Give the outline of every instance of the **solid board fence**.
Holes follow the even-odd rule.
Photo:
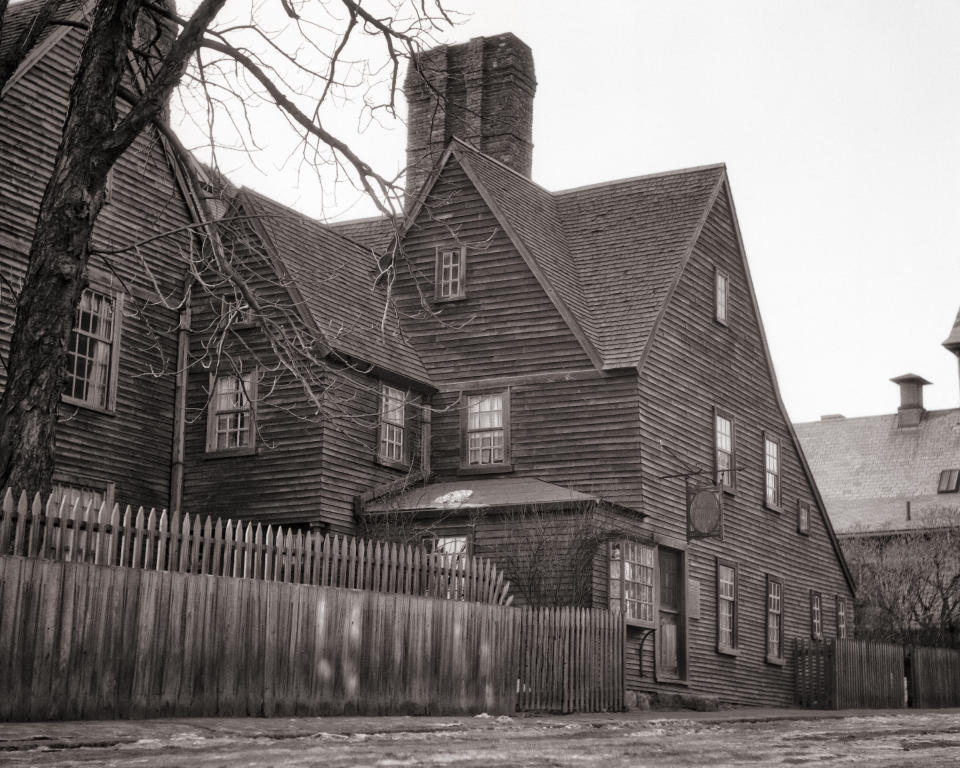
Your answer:
[[[960,651],[945,648],[909,647],[908,681],[909,699],[911,707],[931,708],[960,706]]]
[[[794,652],[795,668],[795,700],[798,706],[827,709],[866,708],[899,708],[906,706],[904,682],[904,650],[903,646],[859,640],[839,640],[831,639],[820,641],[797,639]]]
[[[515,609],[494,605],[267,581],[116,567],[0,555],[0,721],[171,716],[248,716],[432,714],[513,712],[516,699],[518,639]]]
[[[70,562],[84,562],[149,570],[236,577],[258,580],[348,588],[504,605],[510,605],[509,583],[491,560],[462,554],[428,553],[424,548],[352,537],[315,533],[239,521],[215,519],[163,511],[113,507],[57,499],[52,495],[44,502],[38,493],[30,503],[22,492],[17,500],[10,489],[6,490],[0,508],[0,555],[15,555]]]
[[[518,711],[585,712],[621,711],[624,707],[624,673],[623,658],[625,638],[625,625],[622,615],[599,609],[573,608],[531,608],[516,608],[519,631],[518,639],[519,671],[517,706]]]

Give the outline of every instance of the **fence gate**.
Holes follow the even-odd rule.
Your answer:
[[[903,646],[858,640],[836,640],[814,641],[797,639],[795,646],[795,701],[798,706],[828,709],[867,708],[900,708],[906,706],[905,673],[905,655]]]
[[[951,707],[960,706],[960,651],[952,649],[940,648],[910,647],[909,652],[908,676],[909,682],[909,700],[911,706],[924,708]]]

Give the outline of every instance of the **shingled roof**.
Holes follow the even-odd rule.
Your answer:
[[[430,379],[419,357],[402,336],[397,317],[383,289],[375,286],[376,262],[370,249],[340,235],[319,222],[245,188],[241,202],[256,216],[267,238],[267,243],[291,278],[312,318],[332,348],[343,354],[419,382],[429,383]]]
[[[450,154],[461,164],[510,236],[593,359],[605,370],[637,366],[664,302],[693,245],[726,174],[722,164],[638,177],[558,192],[547,191],[524,176],[455,138],[451,141]],[[338,231],[375,248],[382,247],[389,221],[379,218],[333,225]]]
[[[859,531],[895,530],[923,527],[929,510],[940,506],[960,509],[960,494],[937,494],[938,482],[941,470],[960,468],[960,409],[927,411],[917,427],[898,429],[896,414],[856,418],[830,417],[820,421],[794,425],[835,529],[841,534]],[[911,520],[907,520],[906,508],[908,500],[911,504]]]
[[[3,17],[0,29],[0,59],[5,58],[13,49],[29,26],[36,18],[38,12],[43,4],[44,0],[26,0],[26,2],[15,2],[9,5]],[[78,0],[61,0],[53,17],[59,20],[66,19],[78,11],[82,5]],[[39,43],[55,30],[61,30],[65,28],[52,26],[44,32],[36,43]],[[21,56],[25,55],[30,51],[22,51]]]

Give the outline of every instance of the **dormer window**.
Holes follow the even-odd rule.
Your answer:
[[[949,469],[942,470],[940,474],[937,493],[955,493],[960,492],[960,469]]]
[[[442,301],[449,301],[465,297],[466,253],[466,247],[454,247],[452,248],[438,248],[436,256],[435,298]]]
[[[728,321],[729,278],[726,272],[717,269],[715,273],[715,319],[720,323],[726,325]]]

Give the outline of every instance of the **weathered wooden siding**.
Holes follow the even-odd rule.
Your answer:
[[[466,299],[437,305],[440,323],[436,317],[411,317],[403,324],[406,333],[435,381],[468,379],[513,375],[567,367],[590,368],[590,360],[457,162],[451,157],[405,241],[407,261],[401,266],[394,290],[402,313],[423,315],[418,294],[433,298],[435,253],[438,246],[466,245],[467,249]]]
[[[690,463],[713,468],[713,408],[718,405],[736,418],[736,466],[740,468],[735,495],[725,495],[725,540],[695,540],[687,550],[689,577],[700,582],[700,620],[690,619],[689,678],[697,691],[747,703],[791,703],[794,666],[786,647],[784,667],[765,662],[765,575],[783,577],[785,646],[794,636],[810,636],[810,590],[822,592],[824,634],[835,635],[835,595],[847,598],[848,631],[853,630],[852,595],[825,527],[823,511],[816,509],[812,488],[801,467],[799,456],[776,400],[774,385],[766,366],[757,317],[749,295],[747,277],[739,257],[728,197],[724,190],[716,202],[666,312],[639,380],[639,392],[645,507],[661,533],[685,539],[685,495],[683,479],[659,479],[684,470],[661,446],[659,442]],[[716,556],[726,557],[739,563],[739,657],[717,654]],[[763,504],[764,463],[763,430],[781,438],[783,512],[768,511]],[[730,276],[729,326],[714,321],[714,267],[723,267]],[[643,667],[647,675],[630,679],[630,688],[658,688],[653,679],[653,643],[646,643]],[[811,503],[810,536],[797,532],[797,499]],[[638,659],[638,640],[627,650],[627,668]]]
[[[190,250],[190,236],[186,231],[143,245],[139,253],[110,254],[108,267],[115,271],[110,288],[125,293],[116,414],[63,405],[57,437],[57,472],[89,478],[94,483],[115,482],[117,502],[163,507],[169,498],[177,311],[161,304],[152,281],[173,306],[181,292],[184,257]],[[61,43],[24,75],[0,101],[0,261],[0,355],[7,357],[15,302],[10,286],[21,285],[38,208],[59,142],[74,65],[81,45],[81,32],[72,29]],[[191,220],[156,131],[148,128],[116,164],[112,197],[101,213],[93,236],[94,247],[114,249],[187,225]],[[93,254],[90,266],[108,270],[107,259]],[[0,386],[6,372],[0,369]]]

